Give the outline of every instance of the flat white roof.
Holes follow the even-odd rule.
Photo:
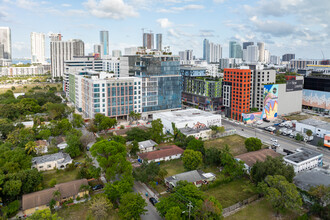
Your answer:
[[[216,115],[209,112],[204,111],[197,109],[188,109],[184,110],[172,111],[157,113],[155,113],[154,116],[166,118],[168,120],[172,122],[178,123],[187,122],[194,120],[194,118],[198,118],[202,117],[205,118],[212,117],[216,117],[221,118],[221,116],[220,115]]]

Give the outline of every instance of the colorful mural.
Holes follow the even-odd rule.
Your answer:
[[[254,112],[256,113],[252,113],[246,114],[242,113],[243,121],[244,123],[249,124],[256,122],[260,120],[262,120],[262,112]]]
[[[303,92],[303,99],[302,104],[306,106],[309,106],[319,108],[326,109],[330,110],[330,92],[326,92],[320,91],[310,90],[304,89]]]
[[[277,84],[273,84],[271,85],[264,85],[264,95],[263,99],[264,103],[263,102],[264,106],[262,114],[262,118],[264,118],[268,120],[272,120],[276,118],[277,118],[278,100],[278,86]]]
[[[201,129],[206,128],[206,125],[203,123],[198,122],[195,124],[194,125],[192,129]]]

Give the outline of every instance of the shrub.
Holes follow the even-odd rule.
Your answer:
[[[55,186],[57,182],[55,178],[52,178],[49,183],[50,188],[51,187],[54,187]]]
[[[125,127],[126,126],[122,125],[121,124],[120,129],[125,129]]]

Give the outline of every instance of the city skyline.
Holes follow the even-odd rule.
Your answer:
[[[0,5],[1,10],[0,17],[0,26],[7,26],[11,28],[13,58],[30,57],[30,32],[55,33],[62,33],[65,40],[80,39],[86,43],[86,52],[93,52],[93,45],[99,43],[99,30],[108,30],[111,41],[111,47],[110,51],[119,49],[123,51],[125,47],[136,46],[141,46],[142,36],[142,28],[163,34],[163,46],[170,46],[175,55],[181,50],[192,49],[197,57],[202,57],[203,45],[203,39],[206,38],[215,43],[223,45],[223,57],[228,57],[228,47],[229,41],[234,40],[240,43],[245,41],[264,42],[271,55],[281,56],[287,53],[295,53],[297,58],[310,58],[319,59],[323,58],[322,51],[327,59],[330,55],[330,43],[326,40],[330,30],[327,24],[329,16],[326,12],[330,6],[330,2],[318,0],[320,4],[304,1],[286,1],[282,0],[258,1],[231,1],[221,0],[195,1],[175,0],[163,1],[135,0],[131,1],[121,0],[108,0],[98,1],[94,0],[78,1],[70,1],[70,5],[64,1],[56,1],[56,5],[52,1],[22,0],[13,1],[1,0]],[[49,58],[49,40],[46,36],[46,57]]]

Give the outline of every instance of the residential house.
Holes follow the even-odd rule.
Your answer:
[[[236,160],[245,162],[244,163],[246,171],[249,173],[254,164],[258,161],[260,162],[264,162],[268,156],[275,158],[280,156],[280,154],[271,149],[260,149],[262,150],[254,151],[250,152],[239,155],[235,157]]]
[[[84,185],[88,186],[88,182],[87,179],[82,179],[69,182],[58,184],[52,188],[23,195],[22,198],[22,208],[24,215],[28,216],[33,214],[37,210],[49,209],[49,204],[52,199],[57,200],[56,206],[58,206],[62,203],[70,199],[75,199],[79,196],[81,199],[85,195],[90,193],[87,189],[81,187]],[[54,192],[59,190],[60,194],[59,198],[54,197]]]
[[[175,145],[169,145],[171,146],[166,146],[162,147],[158,150],[153,151],[144,153],[138,154],[138,158],[142,160],[146,160],[150,163],[152,161],[157,162],[162,161],[166,161],[180,158],[184,151],[183,149]]]
[[[44,154],[48,152],[48,142],[45,140],[37,140],[36,142],[35,140],[36,146],[36,153],[39,154]]]
[[[40,156],[32,158],[32,164],[31,168],[35,168],[39,170],[37,171],[42,171],[51,170],[55,168],[58,169],[62,169],[66,168],[67,165],[72,163],[72,160],[69,154],[61,152],[53,154]]]
[[[65,149],[68,145],[66,141],[65,137],[61,136],[57,137],[56,136],[56,141],[57,147],[61,150]]]
[[[212,181],[214,181],[216,177],[215,174],[211,173],[204,173],[203,171],[199,170],[194,170],[190,171],[178,174],[165,178],[165,184],[170,188],[176,187],[178,182],[181,181],[186,181],[192,183],[196,186],[199,187],[203,185],[203,184],[207,184]]]
[[[152,140],[145,140],[147,141],[138,142],[140,153],[143,153],[153,151],[155,150],[155,146],[158,144]]]

